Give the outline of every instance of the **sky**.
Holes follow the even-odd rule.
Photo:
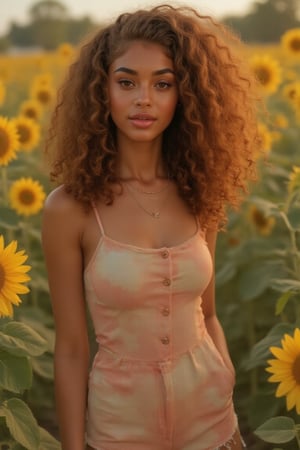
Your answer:
[[[69,12],[72,17],[81,17],[87,14],[97,22],[105,21],[116,16],[120,13],[140,7],[164,3],[164,0],[61,0],[61,3],[67,7]],[[247,12],[253,3],[253,0],[181,0],[180,3],[189,5],[194,7],[200,11],[214,16],[218,18],[227,14],[242,14]],[[7,32],[10,22],[14,21],[20,24],[24,24],[28,19],[27,13],[31,6],[39,0],[0,0],[0,36]],[[171,0],[165,0],[165,3],[176,4]]]

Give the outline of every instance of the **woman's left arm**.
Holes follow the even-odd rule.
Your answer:
[[[213,341],[216,347],[222,356],[225,363],[228,368],[235,374],[235,371],[228,349],[225,336],[223,330],[216,313],[215,298],[215,269],[214,269],[212,278],[208,286],[202,296],[202,307],[206,325],[207,330]],[[217,231],[206,231],[206,239],[213,263],[213,269],[215,266],[215,252],[217,236]]]

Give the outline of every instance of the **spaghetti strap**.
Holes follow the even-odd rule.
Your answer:
[[[105,236],[104,227],[103,229],[102,221],[101,221],[99,213],[94,203],[92,201],[92,207],[98,224],[101,232],[102,236]]]

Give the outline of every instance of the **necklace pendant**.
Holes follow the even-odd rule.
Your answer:
[[[160,217],[160,212],[158,211],[156,212],[152,212],[152,216],[156,219],[159,219]]]

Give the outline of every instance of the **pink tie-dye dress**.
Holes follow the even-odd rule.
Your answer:
[[[87,443],[97,450],[214,450],[227,443],[229,449],[232,436],[237,428],[237,421],[232,402],[234,376],[227,367],[206,330],[201,305],[201,295],[207,286],[212,275],[212,263],[209,251],[199,227],[196,234],[179,245],[157,249],[143,248],[119,242],[110,238],[105,234],[99,215],[95,212],[101,231],[101,237],[94,254],[84,273],[85,292],[99,346],[99,350],[95,357],[89,379],[87,418]]]

